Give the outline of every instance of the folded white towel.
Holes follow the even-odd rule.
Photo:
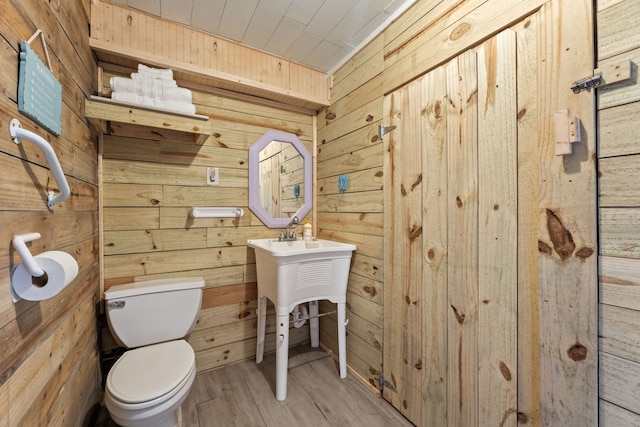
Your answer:
[[[142,98],[142,104],[146,106],[154,106],[154,99],[151,97],[145,96],[143,97]]]
[[[163,94],[163,87],[161,83],[160,85],[161,80],[155,79],[142,79],[136,81],[138,84],[138,94],[142,96],[161,99]]]
[[[163,87],[177,87],[177,84],[175,80],[163,79],[152,76],[145,74],[141,74],[137,72],[134,72],[130,74],[131,79],[135,81],[148,80],[152,80]]]
[[[140,96],[134,93],[126,92],[118,92],[112,91],[111,93],[111,97],[113,100],[130,103],[137,104],[141,104],[142,100]]]
[[[110,77],[110,86],[112,91],[121,92],[138,93],[140,83],[128,78],[122,77]]]
[[[170,88],[164,87],[162,93],[162,98],[166,100],[171,100],[184,102],[188,103],[192,103],[192,93],[189,89],[176,87],[177,88]]]
[[[154,98],[153,86],[153,82],[150,80],[140,80],[139,83],[139,89],[138,94],[144,97]]]
[[[146,66],[142,64],[138,64],[138,73],[146,75],[150,77],[161,79],[172,80],[173,78],[173,73],[171,69],[159,69]]]
[[[188,114],[195,114],[196,110],[195,106],[192,104],[187,102],[172,100],[166,100],[144,96],[127,92],[113,92],[112,90],[111,97],[112,99],[117,101],[146,106],[164,109],[170,111]]]

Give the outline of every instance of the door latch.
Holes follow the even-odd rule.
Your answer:
[[[573,83],[571,87],[572,91],[577,94],[583,91],[588,91],[593,88],[598,88],[619,82],[625,81],[631,79],[631,60],[626,59],[620,62],[615,62],[605,61],[597,68],[593,70],[592,74],[578,80]]]
[[[576,94],[586,90],[588,91],[601,85],[603,81],[602,72],[596,69],[593,74],[582,78],[574,82],[571,87],[572,91]]]

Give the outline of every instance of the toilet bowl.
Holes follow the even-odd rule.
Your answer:
[[[105,404],[113,421],[124,427],[176,427],[181,425],[181,405],[187,397],[196,376],[195,353],[191,346],[183,339],[193,328],[196,322],[201,302],[202,288],[205,281],[201,278],[165,279],[114,286],[105,291],[105,305],[110,329],[119,344],[129,348],[113,365],[108,373],[105,388]]]
[[[114,421],[123,426],[180,426],[180,414],[178,410],[188,394],[195,378],[195,356],[191,347],[183,339],[149,346],[127,351],[114,365],[108,374],[105,392],[105,404]]]

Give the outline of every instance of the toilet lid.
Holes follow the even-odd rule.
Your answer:
[[[112,367],[107,378],[107,387],[114,398],[125,403],[141,403],[156,399],[168,393],[180,384],[189,374],[195,363],[195,357],[194,352],[190,345],[184,340],[177,340],[143,347],[127,351]]]

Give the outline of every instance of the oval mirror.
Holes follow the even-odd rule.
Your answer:
[[[300,221],[309,213],[312,207],[311,187],[312,183],[312,156],[295,134],[279,131],[269,130],[249,148],[249,206],[253,213],[261,219],[268,228],[285,228],[289,223],[292,217],[297,216]]]

